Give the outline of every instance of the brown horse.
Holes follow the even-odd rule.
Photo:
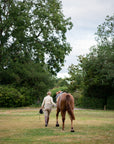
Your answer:
[[[61,112],[62,120],[62,130],[64,130],[64,126],[65,120],[66,111],[67,111],[70,117],[71,121],[71,132],[74,132],[73,125],[73,120],[75,120],[74,111],[73,113],[74,107],[74,99],[72,95],[68,93],[63,93],[58,97],[57,102],[57,106],[56,121],[56,127],[59,127],[58,120],[58,116],[60,111]]]

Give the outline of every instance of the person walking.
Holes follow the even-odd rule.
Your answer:
[[[45,97],[44,97],[41,107],[42,110],[44,108],[45,124],[45,127],[47,127],[49,122],[49,117],[53,106],[57,106],[56,105],[53,101],[53,98],[51,96],[51,92],[49,92],[51,91],[47,92],[47,96]]]

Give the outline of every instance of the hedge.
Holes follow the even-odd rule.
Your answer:
[[[114,110],[114,96],[110,96],[107,101],[107,109]]]
[[[104,100],[99,98],[96,98],[92,97],[94,98],[87,97],[81,96],[83,97],[78,98],[77,102],[77,106],[82,108],[86,108],[97,109],[103,109],[104,108],[103,104]]]
[[[76,106],[79,107],[84,108],[99,109],[104,109],[104,99],[100,98],[91,97],[93,98],[89,97],[86,97],[82,96],[78,98],[76,102]],[[106,109],[110,110],[114,110],[114,97],[113,96],[109,96],[111,97],[108,97],[107,102]]]
[[[0,107],[20,107],[25,105],[25,98],[19,91],[14,88],[5,86],[0,86]]]

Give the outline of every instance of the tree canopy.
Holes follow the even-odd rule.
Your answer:
[[[29,60],[33,60],[37,63],[41,63],[43,65],[47,64],[48,68],[48,70],[54,74],[60,71],[61,67],[64,63],[65,55],[69,54],[71,50],[69,43],[67,43],[66,36],[66,32],[72,28],[72,23],[69,18],[65,18],[65,17],[62,12],[62,5],[61,1],[57,0],[34,0],[36,1],[30,0],[1,0],[0,5],[0,69],[3,69],[10,66],[11,62],[19,61],[23,62],[27,62]]]

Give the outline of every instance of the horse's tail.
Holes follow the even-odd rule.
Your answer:
[[[71,97],[70,99],[70,95],[66,95],[66,108],[68,112],[68,114],[69,114],[71,119],[74,120],[75,120],[74,112],[73,111],[70,101]],[[72,102],[72,104],[73,104],[73,103]]]

